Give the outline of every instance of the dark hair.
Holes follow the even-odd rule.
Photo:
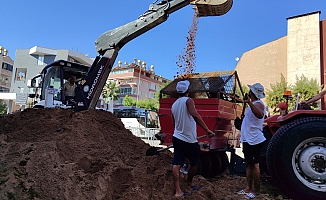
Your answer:
[[[189,93],[189,89],[184,93],[178,93],[179,95],[179,97],[183,97],[186,96],[187,93]]]

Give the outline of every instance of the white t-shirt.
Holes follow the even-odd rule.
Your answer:
[[[266,140],[266,139],[263,134],[262,130],[263,126],[264,118],[260,119],[255,116],[252,111],[250,107],[249,105],[245,113],[245,116],[242,123],[241,129],[240,142],[246,142],[250,144],[251,145],[255,145],[260,143]],[[260,100],[256,100],[258,101],[254,101],[253,104],[259,103],[263,105],[265,111],[265,106],[263,102]]]
[[[65,92],[65,96],[75,97],[73,96],[75,96],[75,92],[76,84],[72,85],[69,84],[69,82],[66,82],[64,85]]]
[[[181,97],[176,100],[172,106],[171,110],[175,121],[174,134],[173,136],[183,141],[190,143],[194,143],[198,142],[196,134],[196,123],[194,119],[190,113],[188,111],[186,103],[189,97]]]

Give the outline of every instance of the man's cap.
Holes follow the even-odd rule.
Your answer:
[[[258,99],[264,98],[265,97],[264,88],[260,83],[256,83],[252,85],[248,85],[249,88],[254,94]]]
[[[183,93],[187,92],[188,88],[189,88],[190,82],[187,80],[183,80],[185,81],[179,81],[176,86],[176,91],[179,93]]]

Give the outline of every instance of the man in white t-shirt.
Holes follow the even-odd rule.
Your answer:
[[[70,100],[70,99],[74,99],[75,93],[76,83],[75,85],[76,79],[76,77],[75,76],[71,76],[69,80],[69,82],[67,82],[64,84],[65,100],[66,102]]]
[[[199,187],[195,185],[192,185],[192,181],[195,174],[197,170],[197,166],[200,160],[200,149],[197,138],[196,123],[202,127],[206,132],[208,137],[212,138],[215,134],[210,130],[208,128],[197,111],[195,107],[194,101],[188,97],[189,91],[189,87],[190,83],[187,79],[183,81],[179,81],[176,86],[176,90],[179,94],[179,98],[175,101],[171,108],[174,127],[174,132],[172,140],[173,145],[174,149],[174,155],[172,163],[173,165],[173,177],[176,193],[175,191],[175,196],[186,196],[191,194],[181,191],[180,182],[180,169],[184,162],[185,158],[188,158],[190,165],[188,172],[187,180],[187,184],[191,189],[195,190],[199,190]]]
[[[244,194],[246,199],[251,199],[260,193],[260,173],[259,164],[260,152],[263,147],[264,143],[266,139],[262,131],[264,121],[265,111],[265,105],[260,99],[265,97],[264,88],[260,83],[256,83],[252,85],[248,85],[249,89],[250,89],[249,94],[246,94],[243,100],[249,105],[246,111],[245,116],[242,123],[241,128],[240,142],[242,142],[245,161],[246,167],[246,178],[247,184],[245,189],[239,191],[238,194]]]

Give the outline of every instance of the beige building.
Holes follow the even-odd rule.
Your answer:
[[[319,84],[325,84],[326,78],[325,70],[326,68],[326,20],[320,21],[320,11],[314,12],[287,18],[287,35],[244,53],[237,64],[236,69],[242,83],[246,85],[258,82],[264,85],[266,89],[271,89],[270,85],[280,81],[281,73],[285,77],[288,84],[294,84],[296,81],[296,77],[300,77],[303,75],[308,78],[316,79]],[[326,102],[324,97],[321,104],[322,108],[325,109]]]
[[[10,89],[12,75],[14,62],[8,55],[8,50],[0,46],[0,63],[1,67],[0,72],[0,92],[4,92],[8,93]]]
[[[8,55],[8,50],[1,46],[0,47],[0,67],[1,65],[0,72],[0,99],[5,103],[8,105],[10,100],[15,98],[15,96],[14,95],[10,95],[9,90],[10,92],[12,73],[13,75],[13,68],[14,62]]]
[[[109,76],[108,81],[115,81],[120,90],[119,96],[119,100],[115,101],[113,106],[115,107],[123,106],[122,102],[125,96],[127,95],[131,97],[135,100],[144,99],[155,98],[155,94],[158,89],[159,91],[159,86],[168,81],[168,79],[166,79],[161,76],[155,74],[154,70],[154,66],[147,67],[145,62],[140,61],[135,59],[133,63],[130,64],[126,63],[123,64],[120,60],[117,66],[112,69]]]

